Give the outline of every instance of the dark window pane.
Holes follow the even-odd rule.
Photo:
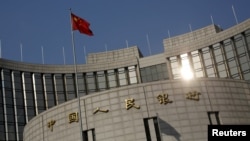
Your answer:
[[[34,75],[35,79],[35,87],[37,102],[38,113],[40,113],[44,111],[46,109],[45,102],[44,90],[43,83],[42,74],[35,73]]]
[[[56,105],[55,101],[55,97],[54,93],[55,94],[54,90],[54,86],[52,74],[44,74],[45,78],[45,85],[46,89],[45,90],[47,97],[48,108],[50,108]]]
[[[61,74],[55,74],[55,82],[56,86],[55,84],[57,94],[58,102],[58,104],[65,102],[66,100],[65,90],[64,85],[64,76]]]
[[[86,88],[85,75],[83,73],[79,73],[78,75],[77,73],[78,81],[78,88],[80,96],[86,95]]]
[[[86,73],[87,86],[88,90],[89,93],[96,92],[97,91],[96,84],[95,74],[93,72],[90,72]]]

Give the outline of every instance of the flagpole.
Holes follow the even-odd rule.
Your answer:
[[[85,64],[87,64],[87,63],[86,50],[84,45],[83,49],[84,47],[84,54],[85,60]]]
[[[209,17],[211,17],[211,21],[214,26],[214,21],[212,15]]]
[[[128,49],[128,41],[126,39],[126,45]]]
[[[235,19],[235,20],[238,25],[238,21],[236,13],[233,5],[232,4],[232,9]]]
[[[192,28],[191,24],[189,24],[189,28],[193,38],[194,41],[195,39]]]
[[[65,55],[64,46],[63,48],[63,56],[64,66],[65,64]]]
[[[80,122],[79,127],[80,125],[79,129],[80,127],[80,140],[83,141],[83,140],[82,131],[83,133],[82,122],[81,109],[80,102],[80,98],[78,90],[78,85],[77,72],[76,57],[75,48],[74,37],[74,33],[72,27],[72,19],[71,14],[72,12],[70,8],[70,17],[71,29],[72,45],[73,53],[74,67],[75,79],[76,89],[76,93],[78,101],[78,110]],[[86,123],[87,128],[88,130],[87,121]]]
[[[42,56],[42,62],[44,65],[44,57],[43,46],[41,46]]]
[[[22,43],[20,43],[20,48],[21,58],[21,62],[23,62],[23,58],[22,49]]]
[[[190,32],[192,32],[192,28],[190,23],[189,26]]]
[[[105,51],[107,54],[107,44],[105,44]]]
[[[170,31],[168,29],[168,35],[170,46],[171,48],[172,46],[172,42],[170,34]]]
[[[105,49],[106,55],[106,59],[108,62],[108,57],[107,48],[107,44],[105,44]]]
[[[2,50],[1,39],[0,42],[0,58],[2,58]]]
[[[151,55],[151,49],[149,40],[148,33],[146,36],[148,45],[149,53],[150,57]]]

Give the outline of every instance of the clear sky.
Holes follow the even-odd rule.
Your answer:
[[[1,57],[10,60],[21,61],[21,49],[20,44],[22,44],[22,54],[23,62],[32,63],[37,63],[42,64],[42,47],[45,64],[64,64],[63,57],[63,48],[64,48],[66,64],[73,64],[72,42],[71,37],[70,14],[70,7],[74,14],[86,20],[91,24],[90,27],[95,36],[90,36],[74,31],[76,52],[77,60],[77,64],[85,64],[84,47],[86,48],[86,54],[90,53],[105,52],[107,46],[108,51],[127,47],[127,42],[129,46],[138,46],[144,56],[149,56],[149,43],[151,50],[151,55],[158,54],[163,52],[163,39],[168,38],[168,30],[171,37],[190,32],[190,24],[193,31],[194,30],[210,25],[213,19],[214,23],[225,29],[237,24],[233,12],[232,5],[239,23],[250,18],[250,0],[39,0],[1,0],[0,5],[0,29],[1,51]]]

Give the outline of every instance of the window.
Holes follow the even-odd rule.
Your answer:
[[[181,73],[180,68],[180,67],[176,56],[172,57],[170,57],[170,62],[173,78],[174,79],[180,79],[181,78],[180,71]]]
[[[55,97],[54,93],[55,95],[54,88],[54,84],[52,74],[44,74],[45,80],[45,90],[47,98],[48,109],[49,108],[50,108],[56,105],[56,102],[55,104],[56,100]]]
[[[25,106],[24,101],[24,97],[23,93],[22,82],[21,72],[17,71],[15,71],[13,72],[14,76],[14,84],[15,90],[14,88],[16,99],[17,115],[17,116],[21,118],[18,118],[18,122],[25,123],[26,123],[25,118],[24,120],[25,115],[24,112],[25,114],[24,109]]]
[[[4,84],[4,80],[2,78],[2,69],[0,69],[1,72],[0,77],[0,86],[1,90],[0,91],[0,105],[3,105],[3,96],[2,89],[5,89],[3,88]],[[1,123],[2,122],[4,118],[2,117],[4,117],[3,114],[4,114],[3,110],[3,106],[1,106],[0,109],[0,125]]]
[[[28,72],[24,72],[23,74],[24,78],[24,82],[25,94],[25,98],[27,105],[28,119],[29,120],[35,116],[36,115],[35,108],[35,101],[33,88],[32,75],[32,74]]]
[[[108,78],[108,82],[109,88],[117,87],[117,82],[116,71],[114,70],[108,70],[107,72]]]
[[[151,141],[153,137],[154,138],[156,138],[153,140],[161,141],[161,137],[159,124],[158,117],[152,117],[148,118],[145,118],[143,119],[145,131],[146,136],[147,140],[147,141]],[[150,130],[153,130],[151,129],[155,129],[155,132],[150,132]],[[153,133],[155,134],[150,134]],[[151,127],[152,126],[154,127]]]
[[[205,47],[207,48],[203,48],[202,51],[202,55],[204,62],[204,66],[206,71],[207,77],[216,77],[215,72],[214,66],[212,60],[212,55],[211,55],[209,47]]]
[[[197,51],[193,51],[192,53],[191,51],[192,60],[193,64],[194,74],[196,78],[203,77],[204,77],[203,69],[202,66],[201,59],[199,55],[199,52]]]
[[[119,68],[118,71],[119,85],[122,86],[129,84],[128,83],[127,79],[128,81],[125,68]]]
[[[86,88],[86,84],[85,75],[84,73],[79,73],[78,75],[77,73],[78,81],[78,85],[79,95],[82,96],[87,94]]]
[[[75,77],[74,75],[76,74],[65,74],[66,83],[65,81],[66,85],[66,94],[67,100],[71,100],[77,97],[75,87]]]
[[[248,49],[250,52],[250,30],[247,30],[245,33],[245,37]]]
[[[250,68],[249,59],[249,55],[246,54],[248,53],[246,45],[243,39],[243,37],[240,33],[238,36],[237,34],[234,38],[235,45],[238,58],[239,58],[239,63],[241,71],[242,76],[243,74],[243,79],[246,80],[250,80],[249,75],[250,77]]]
[[[207,113],[208,115],[210,125],[220,125],[219,112],[217,111],[211,111]]]
[[[188,79],[186,80],[191,79],[193,78],[193,72],[190,62],[189,58],[187,53],[185,54],[180,55],[181,61],[181,77],[184,79]]]
[[[35,87],[37,101],[37,105],[38,113],[39,113],[43,112],[46,108],[45,103],[44,88],[43,85],[42,74],[36,73],[34,75],[35,85],[34,83]]]
[[[157,72],[158,76],[158,80],[164,80],[169,79],[167,70],[167,66],[166,63],[164,63],[156,65]]]
[[[234,51],[231,40],[229,39],[224,41],[223,41],[225,53],[226,61],[228,66],[230,77],[234,79],[240,79],[240,77],[238,69],[237,61],[234,54]]]
[[[90,72],[86,73],[86,78],[88,91],[89,93],[96,92],[97,91],[96,82],[95,74],[93,72]]]
[[[227,75],[225,63],[223,56],[224,56],[222,48],[221,48],[219,43],[214,45],[213,44],[213,49],[215,60],[215,61],[217,68],[218,72],[218,76],[221,78],[223,78],[227,77]]]
[[[100,71],[98,72],[97,73],[97,77],[98,85],[98,89],[101,91],[107,89],[107,82],[106,78],[105,73],[104,71]]]
[[[5,97],[5,109],[6,107],[5,116],[7,117],[5,122],[7,122],[7,129],[6,127],[8,134],[8,139],[11,140],[16,140],[16,135],[15,122],[14,105],[14,99],[12,89],[13,89],[12,84],[12,78],[11,71],[7,69],[4,69],[3,72],[2,84],[3,86],[3,95],[5,96],[1,97],[4,99]],[[2,125],[3,129],[5,129],[3,123],[4,122],[0,123]],[[6,131],[1,131],[0,129],[1,132],[5,132]],[[2,118],[1,120],[3,120]]]
[[[84,141],[96,141],[95,133],[95,129],[89,129],[91,130],[86,130],[82,132],[83,140]]]
[[[64,80],[64,75],[60,74],[55,74],[55,84],[57,96],[58,104],[60,104],[66,101],[65,89],[64,85],[65,87]]]
[[[129,67],[128,68],[129,76],[129,80],[130,84],[136,84],[137,82],[136,68],[135,66],[131,66]]]
[[[143,83],[148,82],[150,82],[155,81],[168,79],[167,71],[167,67],[165,63],[161,64],[155,65],[152,66],[146,67],[140,69],[141,77]]]

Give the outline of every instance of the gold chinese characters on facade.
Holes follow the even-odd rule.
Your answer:
[[[106,113],[110,111],[108,109],[104,110],[99,108],[98,106],[93,113],[94,114],[96,114],[98,112],[102,112]]]
[[[199,95],[201,95],[200,92],[195,91],[191,91],[186,94],[186,99],[194,100],[199,101]]]
[[[128,110],[133,107],[137,109],[140,109],[140,106],[135,105],[135,100],[132,98],[128,99],[125,99],[125,103],[126,105],[125,106],[127,110]]]
[[[170,103],[174,102],[170,100],[169,101],[168,94],[161,94],[157,96],[157,98],[160,104],[165,104],[165,105],[169,103]]]
[[[163,94],[160,94],[156,97],[159,103],[165,105],[169,103],[173,103],[173,101],[169,99],[169,95],[165,93],[161,93]],[[132,108],[140,109],[140,106],[135,103],[135,99],[131,98],[127,98],[129,99],[125,99],[125,106],[126,110],[128,110]],[[194,100],[199,101],[199,95],[201,95],[200,92],[195,91],[191,91],[185,94],[186,99]],[[73,112],[68,115],[68,117],[69,123],[76,122],[80,121],[79,120],[79,116],[78,112]],[[103,109],[99,107],[98,107],[94,109],[93,114],[97,114],[98,112],[107,113],[109,112],[109,109]],[[54,120],[49,120],[51,121],[47,122],[47,126],[53,133],[53,126],[55,125],[56,121]]]
[[[48,128],[52,131],[50,132],[53,132],[53,127],[56,122],[55,120],[52,120],[48,122],[47,124]]]
[[[78,112],[73,112],[75,113],[70,113],[68,119],[69,117],[69,123],[76,122],[80,121],[79,120]]]

